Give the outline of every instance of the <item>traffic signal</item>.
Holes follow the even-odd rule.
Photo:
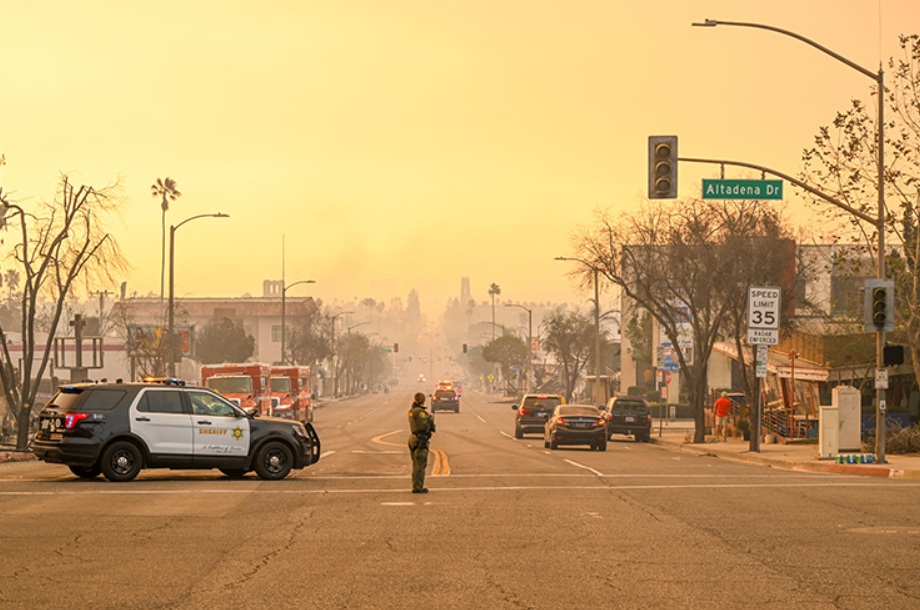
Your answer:
[[[885,345],[883,348],[883,367],[903,365],[904,361],[904,345]]]
[[[399,344],[398,342],[393,344],[393,351],[394,353],[398,353],[399,351]]]
[[[648,136],[648,167],[649,199],[672,199],[677,197],[677,173],[678,163],[677,136]]]
[[[894,285],[893,280],[865,280],[865,304],[864,331],[871,332],[894,331]]]
[[[462,343],[462,351],[463,353],[467,353],[468,351],[468,346],[465,342],[463,345]]]

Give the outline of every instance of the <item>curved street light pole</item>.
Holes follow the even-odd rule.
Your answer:
[[[595,294],[594,299],[595,309],[594,313],[595,323],[595,346],[594,369],[595,378],[593,386],[592,399],[594,405],[598,405],[602,399],[600,389],[600,317],[599,294],[599,269],[587,261],[579,258],[558,256],[554,260],[561,261],[572,261],[581,263],[593,271],[593,276],[594,290]]]
[[[209,217],[216,218],[226,218],[230,216],[223,213],[215,213],[211,214],[203,214],[197,215],[187,218],[176,225],[170,226],[169,259],[169,289],[168,312],[167,347],[167,367],[169,377],[175,377],[176,375],[174,351],[175,331],[174,316],[175,312],[174,297],[174,244],[176,231],[183,225],[193,220]]]
[[[290,288],[302,284],[311,284],[315,283],[315,280],[303,280],[295,282],[289,285],[285,285],[283,278],[282,280],[281,320],[281,361],[286,364],[288,363],[288,359],[286,355],[285,347],[286,339],[286,291]]]
[[[533,364],[532,335],[532,311],[531,309],[519,304],[506,303],[505,307],[517,307],[525,310],[528,314],[528,358],[526,370],[526,391],[531,392],[531,375]]]
[[[767,30],[794,38],[809,45],[830,56],[876,82],[878,99],[877,144],[878,153],[877,164],[878,177],[877,182],[878,211],[875,220],[877,235],[877,277],[884,280],[886,275],[885,262],[885,225],[886,211],[884,187],[884,74],[881,61],[877,74],[818,43],[804,36],[778,27],[757,23],[725,21],[707,19],[703,22],[691,24],[697,27],[714,27],[720,25],[743,27]],[[881,463],[885,463],[886,425],[885,389],[876,388],[876,460]],[[878,330],[876,334],[876,369],[880,370],[885,367],[883,355],[885,340],[885,330]],[[864,216],[856,215],[865,220]]]

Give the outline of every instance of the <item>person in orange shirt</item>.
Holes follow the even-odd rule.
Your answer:
[[[713,406],[715,419],[715,435],[722,441],[726,441],[727,431],[727,422],[729,414],[731,410],[732,404],[731,400],[727,397],[727,393],[723,391],[719,399],[716,400]]]

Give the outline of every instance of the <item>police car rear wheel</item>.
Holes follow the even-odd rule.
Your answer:
[[[115,482],[125,482],[134,479],[142,469],[142,458],[139,450],[133,443],[123,441],[115,443],[104,452],[101,462],[101,471],[108,480]]]
[[[293,459],[291,451],[285,444],[278,442],[272,442],[265,445],[259,450],[255,464],[255,470],[260,478],[268,480],[276,480],[285,478],[291,472]]]
[[[86,467],[70,465],[69,468],[72,473],[80,478],[89,479],[95,478],[102,472],[98,465]]]

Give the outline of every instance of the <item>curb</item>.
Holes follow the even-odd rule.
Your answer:
[[[920,471],[909,469],[900,469],[878,465],[840,464],[833,462],[809,461],[797,461],[772,458],[757,454],[733,453],[722,453],[710,450],[704,445],[698,445],[665,441],[656,438],[655,442],[665,447],[673,448],[681,452],[687,452],[702,456],[709,456],[736,462],[749,463],[780,469],[800,472],[825,473],[888,478],[901,478],[920,479]]]
[[[35,459],[34,454],[30,452],[2,451],[0,454],[0,463],[9,462],[16,462],[31,461]]]

